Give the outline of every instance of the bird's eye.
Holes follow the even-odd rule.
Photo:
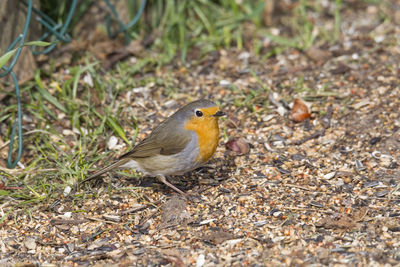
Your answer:
[[[195,113],[197,117],[202,117],[203,116],[203,112],[199,110],[195,110]]]

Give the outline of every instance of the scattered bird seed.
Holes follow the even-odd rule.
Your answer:
[[[355,168],[357,172],[359,172],[365,170],[366,168],[362,162],[358,159],[356,159],[355,162]]]
[[[371,154],[373,158],[378,159],[380,159],[382,155],[381,152],[377,151],[373,151]]]
[[[381,142],[382,137],[375,137],[371,138],[369,142],[371,144],[369,145],[374,145],[378,143],[380,140]]]
[[[367,188],[371,188],[375,187],[379,185],[379,181],[373,180],[375,181],[372,181],[368,183],[366,183],[364,187]]]
[[[280,173],[285,174],[291,174],[291,171],[285,169],[281,167],[277,167],[277,169],[278,169]]]
[[[311,200],[310,205],[313,206],[321,208],[325,208],[326,207],[322,204],[318,202],[312,201]]]
[[[216,219],[209,219],[207,220],[202,221],[198,224],[201,225],[203,225],[208,224],[212,222],[216,221]]]
[[[346,146],[347,147],[342,146],[341,148],[340,146],[340,151],[342,154],[346,154],[353,151],[353,148],[348,147]]]
[[[269,214],[271,217],[274,213],[279,211],[279,209],[274,208],[270,210]]]
[[[328,173],[324,175],[324,179],[329,180],[335,177],[336,173],[337,172],[332,172]]]
[[[256,222],[255,221],[254,226],[259,227],[260,227],[268,223],[268,220],[264,220],[262,221]]]
[[[103,218],[106,220],[110,221],[119,222],[121,221],[121,217],[117,215],[109,215],[105,214],[104,213]]]
[[[218,190],[223,193],[231,193],[231,190],[228,189],[223,187],[219,187],[219,189]]]
[[[140,248],[138,249],[137,249],[133,251],[132,252],[133,255],[140,255],[146,253],[146,249],[144,248]]]
[[[295,161],[303,161],[301,160],[307,159],[305,158],[307,157],[302,154],[294,154],[290,156],[291,159]]]
[[[388,230],[392,232],[400,232],[400,226],[397,226],[393,227],[389,227]]]
[[[390,190],[384,190],[376,192],[375,196],[376,195],[378,197],[383,197],[389,193],[390,193]]]

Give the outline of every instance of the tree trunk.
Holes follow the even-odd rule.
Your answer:
[[[0,32],[0,55],[3,55],[12,42],[18,37],[18,35],[23,33],[24,28],[27,17],[27,7],[19,1],[13,0],[0,0],[0,25],[1,23]],[[29,47],[24,47],[13,69],[17,76],[20,85],[21,84],[33,78],[33,73],[37,66],[36,65],[35,59]],[[32,11],[32,14],[25,42],[37,40],[40,36],[41,30],[40,24],[35,20],[36,16]],[[33,0],[33,6],[38,9],[40,8],[39,4],[39,0]],[[1,80],[11,81],[10,74]],[[9,66],[10,60],[7,66]]]

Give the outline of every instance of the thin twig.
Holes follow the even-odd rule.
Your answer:
[[[105,223],[114,224],[121,224],[116,222],[115,222],[101,219],[93,217],[87,217],[88,220],[96,221]]]
[[[157,204],[161,202],[159,201],[156,202],[151,204],[150,204],[142,205],[128,209],[120,212],[120,215],[124,215],[136,212],[142,210],[151,206],[152,206],[152,204]]]
[[[72,220],[60,219],[53,219],[50,221],[51,225],[58,225],[71,224],[75,225],[85,223],[89,221],[85,219]]]
[[[283,186],[297,188],[308,191],[315,191],[315,189],[311,189],[306,187],[293,184],[288,184],[288,183],[286,184],[282,184]]]
[[[15,174],[22,174],[26,172],[29,172],[31,174],[42,173],[44,172],[55,171],[59,170],[57,168],[41,169],[29,169],[31,170],[23,169],[13,169],[5,168],[0,166],[0,171],[5,171],[3,172],[9,173],[14,175]]]
[[[317,131],[309,136],[306,137],[300,140],[294,142],[294,145],[300,145],[312,139],[315,139],[319,137],[324,135],[325,134],[325,130],[319,130],[321,131]]]
[[[318,209],[306,208],[296,207],[284,206],[279,208],[283,209],[294,210],[305,211],[320,212],[328,214],[332,214],[333,212],[328,210]]]

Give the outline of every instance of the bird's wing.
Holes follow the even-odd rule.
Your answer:
[[[177,131],[175,130],[170,132],[166,131],[157,131],[157,128],[149,137],[145,139],[137,145],[130,151],[120,157],[120,159],[127,158],[143,158],[153,156],[158,154],[165,155],[170,155],[178,153],[183,150],[190,141],[192,137],[189,131],[185,130],[181,131]]]

